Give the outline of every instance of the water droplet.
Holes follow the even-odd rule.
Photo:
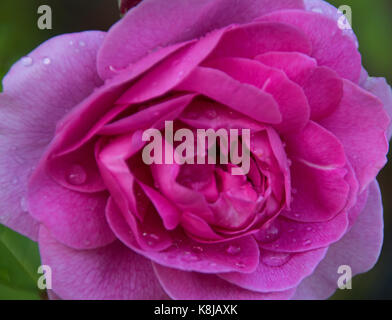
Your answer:
[[[195,255],[188,251],[187,250],[184,254],[183,259],[184,261],[191,262],[195,262],[200,260],[200,258],[196,255]]]
[[[294,216],[294,217],[299,218],[300,216],[300,214],[299,213],[295,213]]]
[[[184,77],[185,72],[184,71],[180,71],[178,74],[179,79],[180,78]]]
[[[228,254],[235,255],[239,254],[241,251],[241,247],[232,245],[229,245],[226,249],[226,251]]]
[[[27,199],[24,197],[23,196],[20,202],[20,205],[23,212],[28,212],[28,206]]]
[[[30,57],[23,57],[21,60],[22,65],[28,67],[26,66],[31,66],[33,63],[33,59]]]
[[[304,240],[303,244],[307,246],[311,245],[312,241],[308,239],[306,240]]]
[[[213,119],[217,117],[217,114],[215,110],[211,110],[207,111],[207,116],[209,119]]]
[[[192,249],[193,252],[196,253],[202,253],[204,251],[202,247],[198,246],[193,246]]]
[[[281,266],[286,263],[290,260],[290,254],[286,253],[266,252],[265,252],[261,258],[262,263],[268,266],[272,267],[276,267]]]
[[[79,41],[79,46],[84,47],[86,45],[84,41]]]
[[[245,264],[241,262],[237,262],[235,265],[236,267],[241,269],[245,268]]]
[[[74,41],[72,40],[70,40],[69,43],[69,45],[73,46],[74,45]]]
[[[51,63],[51,59],[47,57],[46,57],[42,59],[42,63],[46,65],[49,65]]]
[[[307,231],[311,231],[314,230],[310,227],[307,227],[306,229]]]
[[[156,234],[144,232],[142,234],[145,239],[146,237],[146,241],[147,245],[152,246],[154,246],[156,243],[160,238]]]
[[[272,242],[278,239],[279,235],[279,230],[276,225],[271,225],[269,228],[261,230],[255,235],[256,239],[260,241],[260,242],[267,243]]]
[[[68,174],[67,176],[67,180],[70,184],[75,185],[81,185],[85,183],[87,179],[87,174],[83,167],[79,165],[73,165],[70,169]]]

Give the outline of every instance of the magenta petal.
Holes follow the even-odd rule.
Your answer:
[[[109,194],[105,192],[90,194],[76,192],[65,188],[59,185],[47,176],[41,165],[33,174],[29,183],[28,196],[28,203],[31,215],[43,224],[57,240],[66,245],[76,249],[90,249],[104,246],[114,241],[115,237],[106,221],[105,214],[105,208]]]
[[[320,264],[314,273],[302,282],[298,288],[296,293],[293,299],[324,299],[329,297],[336,290],[338,278],[342,276],[337,273],[339,266],[344,265],[351,266],[353,275],[365,272],[371,269],[377,261],[380,253],[383,239],[383,227],[382,204],[380,192],[377,182],[372,182],[369,187],[369,195],[367,203],[351,230],[338,242],[330,247],[325,258]]]
[[[262,91],[251,85],[239,82],[225,73],[215,69],[203,67],[197,67],[190,76],[183,81],[176,89],[193,92],[202,94],[239,112],[261,122],[272,123],[281,123],[281,115],[278,106],[271,95]]]
[[[281,71],[267,66],[257,61],[241,58],[221,58],[207,63],[207,67],[216,68],[226,73],[231,77],[245,84],[250,84],[271,95],[277,103],[283,120],[276,126],[279,131],[284,132],[301,130],[309,120],[310,110],[306,97],[301,87],[292,81]],[[265,112],[264,109],[259,106],[260,112]]]
[[[289,78],[297,83],[301,83],[307,78],[309,73],[317,67],[317,61],[307,55],[297,52],[268,52],[258,56],[255,59],[261,62],[266,65],[282,70]]]
[[[175,268],[186,271],[195,271],[207,273],[214,273],[234,271],[243,272],[250,272],[254,271],[258,263],[259,255],[259,250],[257,245],[252,237],[244,237],[222,244],[207,244],[199,243],[191,239],[182,232],[178,230],[170,233],[174,240],[173,245],[163,251],[148,251],[144,250],[140,247],[125,220],[118,210],[107,210],[107,216],[108,222],[118,238],[126,245],[147,258],[162,265]],[[230,246],[236,250],[234,254],[230,254],[226,251]]]
[[[311,120],[302,131],[296,134],[291,134],[285,139],[287,146],[287,153],[291,158],[309,165],[315,167],[326,170],[345,166],[346,162],[346,158],[343,146],[339,140],[330,132]]]
[[[2,156],[0,164],[0,210],[1,214],[0,222],[17,231],[36,240],[38,233],[38,224],[25,211],[24,198],[26,194],[27,182],[32,170],[36,165],[53,136],[57,122],[72,108],[93,91],[94,87],[102,84],[95,70],[96,53],[101,44],[104,32],[85,32],[75,34],[69,34],[56,37],[44,43],[27,56],[16,63],[3,80],[4,93],[0,93],[0,130],[2,134],[0,141],[0,152]]]
[[[45,228],[41,227],[40,231],[39,240],[40,251],[43,264],[48,265],[52,268],[52,282],[53,290],[63,299],[88,300],[110,300],[114,299],[125,300],[140,300],[145,299],[149,300],[162,299],[166,297],[154,274],[150,261],[135,253],[117,241],[100,249],[78,251],[67,247],[57,242]]]
[[[108,124],[103,127],[99,132],[99,134],[110,135],[121,134],[151,127],[153,128],[160,129],[164,127],[164,122],[167,120],[172,120],[176,119],[195,96],[194,94],[182,95],[184,96],[175,97],[144,109],[130,116]]]
[[[109,66],[113,66],[118,69],[124,68],[143,57],[150,51],[162,46],[202,37],[210,31],[235,23],[247,23],[262,15],[276,10],[293,8],[304,9],[303,0],[243,0],[239,1],[233,0],[218,1],[212,0],[171,0],[170,2],[157,0],[143,1],[135,8],[129,11],[126,16],[110,29],[98,57],[98,68],[100,75],[104,78],[111,77]]]
[[[154,269],[159,280],[166,293],[173,299],[182,300],[282,300],[291,298],[295,291],[295,288],[280,292],[260,293],[243,289],[224,280],[214,275],[210,275],[193,272],[186,272],[164,267],[154,263]]]
[[[230,57],[237,57],[253,59],[255,56],[272,51],[299,52],[310,55],[312,51],[311,44],[304,33],[296,27],[280,23],[257,22],[241,26],[234,27],[226,32],[223,36],[221,41],[208,58],[212,60],[219,58]]]
[[[328,221],[315,223],[307,223],[299,222],[282,217],[278,217],[273,226],[274,230],[278,230],[278,236],[274,239],[266,240],[262,238],[259,242],[260,247],[271,251],[282,252],[301,252],[326,247],[339,240],[346,232],[348,225],[348,215],[346,212],[342,212],[332,219]]]
[[[350,80],[356,83],[359,81],[361,72],[361,57],[355,44],[350,37],[345,34],[338,26],[337,21],[317,13],[295,10],[284,10],[270,14],[260,19],[263,21],[286,23],[297,27],[305,33],[310,40],[313,48],[312,52],[312,56],[317,59],[319,65],[328,67],[336,71],[342,77]]]
[[[316,250],[293,254],[278,252],[273,252],[265,250],[261,250],[260,257],[260,263],[255,272],[248,274],[233,273],[219,274],[219,277],[229,282],[242,288],[258,292],[270,292],[287,290],[291,288],[295,288],[303,279],[311,274],[326,254],[328,248],[322,248]]]
[[[311,109],[311,119],[316,120],[324,118],[328,116],[336,110],[343,96],[343,82],[336,72],[329,68],[325,67],[316,67],[313,71],[302,85],[309,102]]]
[[[345,178],[348,172],[345,168],[324,169],[310,166],[294,160],[291,168],[292,184],[292,197],[291,210],[282,211],[282,215],[296,221],[309,222],[317,222],[329,220],[335,216],[344,209],[349,198],[350,190],[350,186]]]
[[[229,129],[249,129],[256,132],[261,130],[265,127],[258,122],[242,114],[213,101],[200,98],[193,101],[180,116],[181,121],[195,128],[201,129],[203,128],[207,130],[210,129],[218,130],[222,128]]]
[[[354,169],[357,178],[360,184],[360,192],[362,192],[371,181],[373,181],[380,170],[386,163],[386,155],[388,151],[388,144],[386,138],[386,134],[390,122],[385,110],[380,100],[368,92],[348,81],[344,79],[344,95],[339,107],[332,115],[320,121],[320,124],[330,131],[342,142],[347,156]]]

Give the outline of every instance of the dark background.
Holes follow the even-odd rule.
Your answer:
[[[117,0],[1,0],[0,7],[0,79],[4,76],[14,62],[31,51],[42,42],[56,35],[64,33],[79,32],[85,30],[106,30],[119,19]],[[347,5],[352,7],[353,23],[353,28],[359,38],[360,48],[363,58],[363,63],[370,75],[386,77],[392,85],[392,0],[329,0],[334,6]],[[36,299],[45,298],[45,294],[36,290],[37,268],[40,263],[36,244],[0,226],[0,299]],[[381,256],[375,268],[365,274],[353,278],[353,290],[339,291],[331,299],[392,299],[392,227],[392,201],[391,197],[392,187],[392,165],[388,164],[380,174],[379,179],[383,195],[385,224],[385,240]],[[38,7],[44,4],[49,5],[52,9],[53,30],[41,30],[37,29]]]

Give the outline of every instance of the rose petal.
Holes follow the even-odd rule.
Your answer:
[[[310,40],[313,48],[312,53],[312,57],[316,58],[320,66],[326,66],[336,71],[342,77],[350,80],[356,83],[359,81],[361,72],[361,57],[354,42],[351,37],[346,35],[338,26],[337,21],[318,13],[295,10],[284,10],[270,14],[261,18],[262,21],[286,23],[294,26],[303,31]]]
[[[333,294],[337,287],[337,282],[340,276],[337,272],[340,266],[346,265],[352,268],[352,275],[362,273],[371,269],[377,261],[381,250],[383,235],[383,229],[382,204],[380,192],[377,182],[372,182],[369,187],[369,195],[367,203],[351,230],[338,242],[330,247],[325,258],[320,264],[314,273],[302,282],[297,289],[294,299],[324,299]]]
[[[171,0],[170,3],[154,0],[144,1],[135,8],[129,11],[125,17],[112,27],[98,56],[98,66],[99,74],[105,79],[111,76],[109,65],[119,69],[126,67],[146,55],[149,51],[159,47],[201,37],[213,30],[235,23],[245,23],[250,22],[257,17],[270,12],[284,8],[304,8],[302,0],[243,0],[239,1],[233,0],[218,1],[212,0]]]
[[[281,122],[281,115],[278,106],[271,95],[260,90],[255,87],[238,81],[232,78],[225,73],[215,69],[203,67],[197,67],[190,76],[185,79],[182,83],[178,85],[176,89],[179,90],[199,93],[227,106],[234,110],[261,122],[270,123],[277,123]]]
[[[330,131],[342,142],[347,156],[354,169],[357,178],[360,184],[360,192],[362,192],[366,187],[375,177],[381,169],[386,164],[386,155],[388,151],[388,144],[386,138],[386,132],[390,122],[381,102],[376,97],[352,83],[344,79],[344,95],[339,107],[332,115],[320,121],[321,125]]]
[[[225,281],[214,275],[210,275],[192,272],[181,271],[164,267],[154,263],[154,269],[159,280],[166,293],[173,299],[186,300],[279,300],[288,299],[295,293],[295,288],[280,292],[260,293],[244,289]]]
[[[32,170],[36,165],[53,136],[56,124],[67,112],[93,91],[94,87],[102,84],[95,70],[96,53],[101,44],[104,32],[85,32],[59,36],[46,42],[15,64],[3,80],[4,93],[0,93],[0,115],[1,123],[0,152],[2,156],[0,162],[0,187],[1,191],[0,200],[0,222],[17,231],[36,240],[38,234],[38,223],[26,213],[25,202],[27,182]],[[83,43],[85,47],[79,47],[79,43]]]
[[[265,250],[261,250],[260,257],[260,262],[255,272],[248,274],[233,273],[219,274],[219,277],[233,284],[245,289],[260,292],[270,292],[288,290],[297,286],[303,279],[311,274],[326,254],[328,248],[323,248],[315,250],[292,254],[277,252],[272,252]]]
[[[295,83],[289,80],[284,73],[276,69],[274,69],[254,60],[239,58],[222,58],[207,63],[207,67],[215,68],[226,73],[231,77],[243,83],[252,85],[273,96],[279,107],[282,118],[282,122],[277,125],[277,130],[281,132],[298,131],[302,129],[309,119],[310,109],[305,95],[302,89]],[[260,106],[259,106],[260,112],[267,112]]]
[[[48,176],[41,165],[37,169],[32,176],[29,183],[28,196],[28,202],[31,215],[45,226],[57,240],[66,245],[76,249],[90,249],[104,246],[114,241],[115,237],[111,231],[106,221],[105,214],[105,207],[107,202],[108,196],[107,192],[95,193],[89,194],[76,192],[65,188],[59,185]]]
[[[120,240],[126,245],[147,258],[162,265],[186,271],[194,271],[206,273],[214,273],[234,271],[243,272],[250,272],[254,271],[258,263],[259,255],[259,250],[257,245],[252,237],[244,237],[230,241],[224,244],[208,244],[196,242],[179,230],[169,233],[174,240],[172,246],[163,251],[146,251],[141,248],[129,228],[124,218],[118,210],[107,210],[107,219],[112,229]],[[230,248],[234,248],[232,255],[226,251]]]
[[[148,260],[130,250],[117,241],[105,247],[99,249],[78,251],[67,247],[57,242],[44,227],[40,227],[39,244],[42,263],[51,267],[52,271],[52,288],[62,299],[89,300],[152,300],[165,299],[166,297],[156,278]]]

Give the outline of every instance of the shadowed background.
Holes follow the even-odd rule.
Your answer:
[[[106,30],[119,19],[117,0],[69,0],[65,1],[51,0],[2,0],[0,4],[0,80],[14,63],[44,41],[56,35],[64,33],[79,32],[85,30]],[[364,65],[370,75],[386,77],[392,85],[392,44],[390,40],[392,28],[392,0],[329,0],[334,6],[351,5],[353,18],[353,28],[358,37]],[[45,293],[37,289],[36,282],[38,277],[37,270],[39,264],[39,256],[36,244],[13,232],[0,225],[0,299],[36,299],[45,298]],[[392,162],[384,168],[379,177],[384,203],[385,231],[385,240],[380,259],[374,269],[353,279],[353,290],[338,291],[331,299],[392,299],[392,240]],[[39,30],[37,26],[38,15],[37,10],[39,6],[44,4],[52,7],[52,30]]]

